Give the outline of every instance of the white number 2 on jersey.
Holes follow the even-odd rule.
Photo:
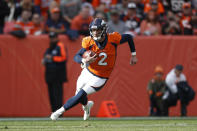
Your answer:
[[[104,62],[107,57],[107,54],[103,52],[102,51],[99,55],[99,57],[103,57],[102,56],[104,57],[102,58],[101,59],[98,63],[98,65],[106,66],[107,64],[107,62]]]

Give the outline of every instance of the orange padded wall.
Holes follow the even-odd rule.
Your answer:
[[[146,90],[148,81],[151,79],[155,65],[159,64],[163,66],[166,74],[168,72],[177,64],[184,64],[184,73],[185,73],[189,82],[196,92],[197,90],[197,38],[193,37],[159,36],[157,37],[135,37],[135,43],[139,62],[134,66],[129,65],[130,56],[130,51],[127,44],[121,45],[118,48],[117,61],[113,72],[107,84],[102,90],[95,94],[90,95],[89,99],[94,100],[95,104],[91,112],[93,116],[96,116],[103,101],[108,101],[112,100],[116,103],[120,116],[148,116],[149,102]],[[18,39],[8,35],[1,35],[0,38],[0,117],[28,117],[49,116],[51,112],[50,109],[47,88],[44,79],[44,68],[41,62],[42,57],[45,50],[48,46],[48,36],[42,36],[37,37],[33,36],[29,36],[24,39]],[[64,101],[65,101],[74,94],[77,78],[81,70],[79,65],[72,60],[75,54],[81,47],[81,38],[75,42],[71,41],[65,36],[61,36],[60,38],[67,48],[68,54],[68,64],[67,68],[69,81],[64,86]],[[82,116],[83,114],[80,104],[64,114],[64,116]],[[196,99],[188,106],[188,116],[197,116],[197,101]],[[170,116],[179,116],[179,103],[177,106],[170,109]]]

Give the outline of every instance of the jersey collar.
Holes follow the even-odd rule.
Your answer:
[[[99,49],[104,49],[107,44],[108,38],[107,33],[104,40],[102,43],[100,43],[96,41],[95,42]]]

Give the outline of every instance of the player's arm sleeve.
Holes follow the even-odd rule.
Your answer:
[[[127,34],[122,34],[121,37],[120,44],[122,44],[126,42],[128,42],[132,55],[136,55],[136,51],[134,43],[133,38],[131,35]]]
[[[63,44],[61,44],[59,45],[60,49],[60,54],[62,55],[58,56],[53,56],[53,61],[58,62],[62,62],[66,60],[66,52]]]
[[[82,63],[82,56],[86,50],[87,51],[89,49],[89,45],[90,39],[88,37],[84,37],[86,38],[83,38],[82,43],[82,47],[77,53],[74,57],[74,61],[80,64]]]
[[[81,62],[82,64],[82,57],[83,53],[87,50],[85,48],[81,48],[74,57],[74,61],[80,64]]]

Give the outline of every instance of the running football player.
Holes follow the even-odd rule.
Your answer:
[[[82,104],[82,107],[84,111],[84,120],[88,119],[90,115],[90,111],[94,103],[93,101],[88,101],[87,95],[94,93],[100,90],[106,83],[114,67],[115,62],[117,54],[117,48],[119,45],[127,42],[129,45],[131,53],[131,57],[130,64],[134,66],[137,62],[136,52],[135,47],[132,36],[128,34],[122,34],[122,35],[117,32],[111,33],[107,33],[107,26],[105,21],[101,19],[97,18],[93,20],[89,26],[90,34],[90,36],[83,38],[82,43],[82,47],[79,52],[75,55],[74,59],[77,63],[81,64],[81,66],[83,69],[79,77],[78,76],[76,94],[71,98],[59,109],[53,113],[52,113],[50,117],[52,120],[56,120],[60,115],[74,106],[80,103]],[[84,58],[82,57],[84,53],[85,52],[89,50],[95,52],[95,55],[91,56],[91,55]]]

